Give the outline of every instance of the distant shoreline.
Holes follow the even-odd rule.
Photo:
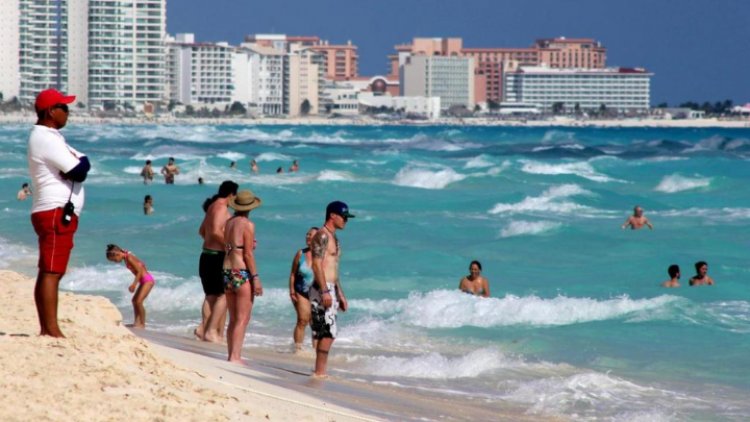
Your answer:
[[[70,118],[70,124],[87,124],[164,125],[210,125],[297,126],[307,125],[314,126],[413,126],[417,127],[442,126],[503,127],[579,127],[612,128],[624,127],[669,128],[750,128],[750,119],[723,120],[714,118],[668,120],[652,118],[614,119],[599,120],[558,117],[540,120],[508,119],[504,120],[482,117],[462,119],[458,118],[443,118],[431,121],[423,120],[383,120],[366,117],[352,117],[330,118],[313,116],[294,118],[239,118],[235,117],[219,118],[178,118],[171,116],[160,116],[152,118],[140,117],[96,117],[85,115],[76,115],[74,111]],[[0,124],[32,124],[36,118],[34,113],[18,113],[0,114]]]

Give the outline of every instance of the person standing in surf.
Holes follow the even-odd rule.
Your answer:
[[[329,353],[337,334],[337,308],[344,312],[348,309],[348,303],[341,286],[339,275],[339,265],[341,254],[340,244],[335,234],[336,230],[343,230],[349,218],[354,218],[346,203],[339,201],[334,201],[327,205],[325,223],[315,235],[311,243],[312,255],[312,266],[314,281],[309,290],[312,323],[313,339],[317,340],[315,368],[313,376],[321,378],[327,377],[327,362]]]

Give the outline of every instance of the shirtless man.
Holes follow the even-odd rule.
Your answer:
[[[671,288],[675,288],[680,287],[679,281],[680,275],[680,269],[678,265],[672,264],[668,269],[668,273],[671,279],[661,283],[661,287]]]
[[[195,331],[195,335],[200,339],[211,342],[221,342],[226,316],[226,299],[224,295],[223,266],[225,255],[225,243],[224,236],[225,224],[231,216],[228,210],[229,201],[236,196],[238,185],[231,181],[225,181],[221,185],[217,194],[206,201],[207,205],[205,216],[199,230],[199,234],[203,239],[202,251],[199,263],[199,272],[205,296],[202,312],[202,322]]]
[[[629,217],[622,226],[622,229],[626,229],[629,225],[633,231],[642,228],[644,225],[649,227],[649,229],[653,229],[653,225],[649,222],[648,218],[643,215],[643,209],[639,206],[635,206],[634,209],[633,215]]]
[[[706,261],[700,261],[695,263],[696,275],[692,277],[689,281],[689,286],[711,285],[715,284],[713,279],[707,274],[708,267]]]
[[[169,157],[168,162],[160,171],[162,175],[164,175],[166,184],[174,184],[174,176],[180,173],[180,171],[178,167],[175,163],[174,157]]]
[[[341,255],[340,245],[334,231],[344,229],[349,218],[354,218],[346,204],[340,201],[335,201],[328,204],[326,211],[326,219],[324,224],[311,241],[312,257],[312,266],[314,281],[309,292],[311,307],[313,339],[317,340],[315,369],[313,376],[323,378],[327,377],[327,365],[328,355],[337,333],[336,319],[337,307],[344,312],[348,309],[348,304],[340,283],[339,274],[339,262]]]

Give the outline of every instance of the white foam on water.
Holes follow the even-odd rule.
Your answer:
[[[0,269],[16,269],[20,267],[32,268],[36,266],[37,260],[37,255],[38,251],[20,244],[14,243],[0,236]],[[28,211],[24,211],[24,215],[28,217]]]
[[[526,413],[571,417],[575,420],[638,420],[659,421],[682,420],[679,415],[682,411],[709,410],[712,404],[698,397],[692,397],[685,394],[654,387],[640,385],[609,374],[594,372],[588,372],[565,376],[550,377],[521,382],[507,393],[502,395],[503,399],[530,405]]]
[[[518,160],[523,164],[522,171],[531,174],[554,175],[575,175],[593,181],[601,183],[604,182],[625,182],[608,176],[594,170],[589,162],[574,162],[558,164],[553,164],[527,160]]]
[[[542,146],[533,148],[531,152],[539,152],[552,149],[558,148],[574,150],[584,150],[585,146],[579,144],[573,143],[566,144],[562,144],[550,146]]]
[[[533,221],[515,220],[510,222],[507,226],[500,231],[499,235],[504,238],[527,235],[536,235],[552,231],[561,227],[562,227],[562,223],[550,221]]]
[[[472,169],[490,167],[494,165],[487,155],[483,154],[472,158],[467,161],[464,168],[468,169]]]
[[[342,171],[326,170],[321,171],[317,177],[317,181],[342,181],[351,182],[356,180],[355,176],[348,172]]]
[[[493,214],[538,213],[567,214],[575,214],[586,217],[597,216],[608,214],[608,212],[583,205],[567,200],[567,198],[578,196],[590,196],[594,194],[576,184],[564,184],[550,187],[539,196],[528,196],[518,203],[497,203],[488,213]]]
[[[699,177],[693,177],[693,178],[682,176],[678,174],[673,174],[664,177],[658,185],[653,189],[656,191],[668,193],[673,193],[696,189],[709,187],[711,182],[711,178]]]
[[[353,355],[346,356],[348,362],[358,364],[357,371],[361,371],[369,375],[403,378],[441,379],[473,378],[505,368],[517,369],[527,364],[517,359],[510,358],[495,348],[482,348],[461,356],[451,357],[435,352],[412,356],[375,356]]]
[[[521,297],[510,295],[502,297],[479,298],[458,291],[439,290],[426,293],[413,293],[409,295],[406,306],[401,305],[399,317],[403,323],[426,328],[455,328],[468,326],[481,327],[522,326],[559,326],[618,319],[628,321],[637,319],[641,321],[665,317],[662,313],[658,312],[683,299],[673,296],[666,295],[645,299],[632,299],[625,295],[610,299],[600,299],[569,297],[560,295],[554,298],[542,298],[534,295]]]
[[[266,162],[277,161],[292,162],[293,158],[287,155],[279,153],[269,152],[265,152],[258,155],[255,159],[258,162]]]
[[[726,207],[722,208],[713,209],[705,208],[693,208],[652,212],[652,214],[661,216],[670,217],[700,218],[716,222],[730,222],[750,219],[750,208],[745,208]]]
[[[238,161],[242,160],[246,158],[246,155],[242,153],[231,151],[217,154],[217,157],[226,159],[232,161]]]
[[[450,184],[464,180],[467,176],[459,173],[448,167],[435,165],[431,166],[411,163],[399,170],[393,180],[393,184],[400,186],[411,187],[425,189],[443,189]]]

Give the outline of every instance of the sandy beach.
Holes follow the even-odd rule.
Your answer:
[[[314,397],[264,381],[268,375],[224,362],[218,357],[208,357],[151,343],[135,335],[123,325],[121,313],[105,298],[61,292],[59,315],[62,329],[68,339],[56,339],[39,336],[33,299],[34,280],[13,272],[1,271],[0,281],[4,287],[0,296],[0,366],[2,370],[3,387],[0,391],[0,421],[40,420],[187,420],[364,421],[377,419],[327,402],[320,397]]]
[[[558,116],[545,119],[531,120],[516,118],[505,118],[479,117],[462,119],[445,117],[435,120],[383,120],[364,115],[360,116],[331,118],[324,116],[312,116],[293,118],[268,117],[256,118],[223,117],[219,118],[180,118],[169,115],[129,117],[98,117],[72,111],[69,124],[124,124],[133,125],[146,124],[175,125],[277,125],[344,126],[372,126],[395,125],[422,126],[505,126],[514,127],[518,126],[541,127],[631,127],[694,128],[750,128],[750,119],[744,118],[719,119],[715,118],[689,119],[662,119],[653,117],[612,119],[580,119],[564,116]],[[0,114],[0,123],[19,124],[33,123],[37,117],[31,112]]]
[[[312,421],[443,420],[492,420],[529,421],[562,419],[526,414],[521,407],[497,407],[469,397],[438,397],[417,392],[343,379],[316,380],[309,376],[314,355],[301,356],[254,350],[246,367],[225,362],[225,346],[206,343],[149,330],[132,331],[123,325],[123,316],[107,298],[60,292],[59,320],[66,339],[39,337],[33,298],[34,279],[9,271],[0,271],[0,282],[5,286],[0,296],[0,364],[3,382],[0,398],[4,403],[14,403],[0,407],[0,421],[67,420],[108,421],[113,420],[206,421],[230,420]]]

